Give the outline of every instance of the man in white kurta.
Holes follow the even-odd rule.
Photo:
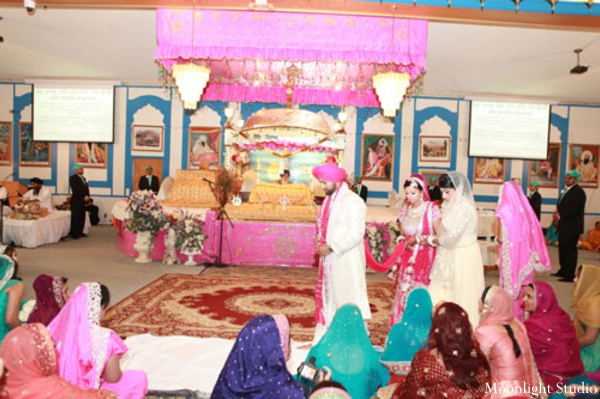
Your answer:
[[[54,210],[52,203],[52,196],[51,192],[48,188],[43,186],[44,181],[36,177],[30,179],[31,187],[22,197],[23,202],[38,200],[40,204],[40,207],[46,208],[50,211]]]
[[[318,223],[317,252],[320,256],[319,275],[316,293],[316,310],[315,315],[317,327],[315,333],[314,343],[318,342],[329,326],[338,308],[346,304],[354,304],[360,309],[363,319],[368,320],[371,316],[366,285],[366,266],[364,242],[366,206],[363,200],[345,184],[346,172],[334,163],[326,163],[313,169],[313,174],[318,180],[326,195],[323,205],[319,213]]]

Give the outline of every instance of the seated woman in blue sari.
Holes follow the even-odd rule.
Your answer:
[[[399,382],[404,379],[410,370],[410,366],[416,352],[426,346],[432,322],[432,302],[429,294],[427,290],[423,288],[415,288],[409,293],[403,315],[401,321],[393,326],[388,335],[385,351],[381,355],[380,360],[388,369],[391,375],[390,385]]]
[[[290,354],[289,324],[286,317],[282,315],[261,315],[255,317],[248,322],[240,332],[214,387],[211,398],[219,399],[248,398],[261,399],[280,398],[301,399],[305,398],[304,385],[295,380],[286,368],[286,361]]]
[[[311,349],[307,356],[307,362],[313,356],[316,360],[315,365],[321,369],[328,368],[331,372],[331,379],[340,383],[344,386],[352,398],[369,398],[376,394],[378,388],[386,385],[389,379],[389,375],[386,369],[379,361],[379,354],[372,346],[359,308],[351,304],[346,304],[338,309],[329,328],[318,344]]]

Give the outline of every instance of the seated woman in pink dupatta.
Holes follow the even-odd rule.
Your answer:
[[[406,204],[401,210],[398,220],[401,232],[400,240],[406,240],[405,249],[401,257],[396,278],[396,295],[391,322],[391,326],[401,321],[406,302],[407,294],[415,288],[425,288],[429,286],[431,269],[436,255],[436,250],[432,243],[428,242],[427,237],[437,235],[441,219],[440,209],[434,202],[430,201],[429,193],[423,175],[414,173],[403,184],[406,197]]]
[[[119,397],[132,399],[145,397],[148,385],[146,373],[139,371],[121,371],[119,363],[120,358],[128,349],[122,339],[113,331],[100,326],[100,320],[110,300],[110,296],[107,287],[98,283],[83,283],[78,286],[65,306],[49,325],[48,329],[56,344],[56,350],[58,357],[59,375],[66,380],[80,387],[106,390],[117,393]]]
[[[544,235],[536,215],[532,209],[520,186],[514,180],[503,184],[496,213],[498,224],[497,240],[499,244],[497,264],[500,272],[500,285],[512,298],[514,302],[514,315],[518,320],[523,321],[523,303],[524,287],[533,282],[534,276],[534,271],[547,271],[551,269],[551,264],[547,249]]]
[[[58,276],[52,276],[45,274],[41,274],[33,281],[33,286],[36,296],[35,305],[28,318],[28,323],[40,323],[47,326],[61,310],[70,296],[69,286],[66,278]]]
[[[575,328],[570,317],[559,305],[555,294],[551,286],[545,282],[535,282],[525,287],[525,310],[529,316],[524,322],[532,350],[543,384],[550,387],[552,391],[559,389],[571,378],[583,373],[584,368],[580,355],[580,349]]]
[[[5,392],[13,398],[28,398],[35,399],[40,398],[117,399],[116,395],[110,392],[81,388],[62,379],[57,373],[57,361],[53,342],[46,328],[41,323],[31,323],[12,330],[7,336],[0,349],[0,357],[4,360],[4,364],[9,376],[6,381]]]
[[[513,301],[507,292],[497,286],[488,286],[484,291],[480,302],[481,316],[480,323],[475,331],[475,335],[490,365],[493,385],[496,389],[491,392],[490,398],[501,398],[506,392],[510,392],[510,398],[530,398],[532,393],[523,392],[523,387],[538,387],[541,381],[535,365],[535,360],[532,354],[525,326],[513,316]]]

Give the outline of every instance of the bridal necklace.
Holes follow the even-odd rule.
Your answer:
[[[418,206],[414,208],[412,204],[409,206],[408,213],[408,217],[412,219],[420,219],[423,214],[423,211],[425,207],[425,201],[421,200]]]

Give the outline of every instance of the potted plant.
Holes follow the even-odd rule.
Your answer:
[[[179,210],[167,216],[167,220],[169,224],[169,228],[174,231],[175,241],[175,248],[180,252],[189,258],[184,264],[190,266],[197,265],[192,258],[196,255],[202,253],[204,241],[208,238],[205,233],[205,223],[201,218],[199,214],[192,214],[186,211]]]
[[[134,192],[128,199],[126,209],[129,213],[129,217],[126,221],[125,228],[131,232],[136,234],[136,241],[134,248],[140,255],[136,258],[136,262],[145,263],[152,261],[149,256],[154,246],[154,242],[157,232],[164,228],[165,220],[165,216],[161,205],[152,191],[144,190]]]

